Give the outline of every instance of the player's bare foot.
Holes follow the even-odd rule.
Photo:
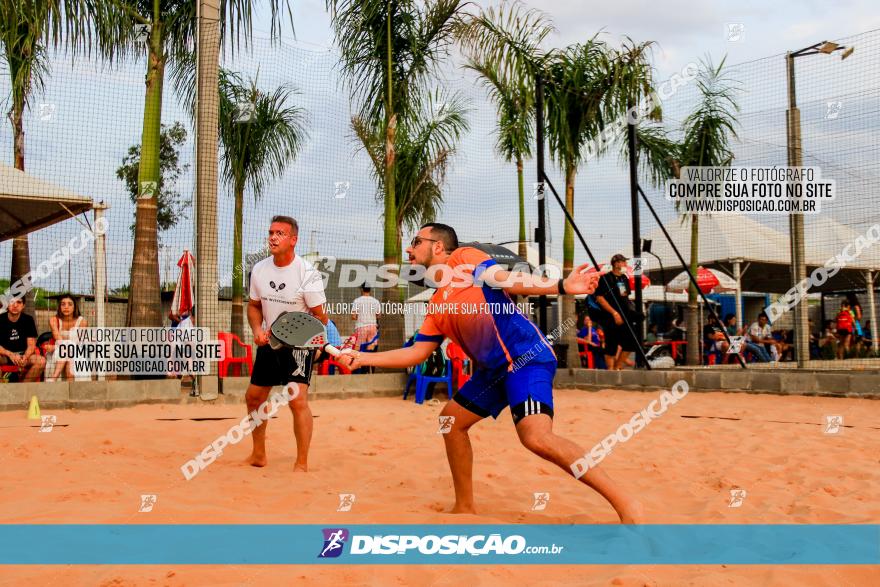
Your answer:
[[[294,472],[308,472],[308,468],[307,464],[296,462],[294,465]]]
[[[641,502],[637,500],[632,500],[620,507],[617,512],[622,524],[639,524],[643,523],[644,515],[644,508]]]
[[[449,513],[456,514],[477,514],[473,505],[461,505],[456,503],[450,511]]]
[[[252,453],[248,459],[247,458],[247,463],[255,467],[265,467],[267,464],[267,458],[265,454],[258,455]]]

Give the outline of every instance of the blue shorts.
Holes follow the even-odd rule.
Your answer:
[[[553,408],[552,385],[557,365],[556,361],[549,362],[530,362],[513,371],[502,370],[477,370],[468,382],[462,386],[453,399],[470,412],[483,417],[491,416],[495,419],[509,404],[515,424],[528,415],[543,413],[553,417]]]

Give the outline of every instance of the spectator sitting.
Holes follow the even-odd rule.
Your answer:
[[[721,327],[715,314],[710,314],[703,329],[704,347],[707,353],[715,353],[723,355],[729,347]]]
[[[673,341],[682,341],[686,339],[686,327],[681,322],[678,318],[673,320],[671,329],[667,334],[666,332],[666,337]]]
[[[779,361],[779,351],[776,345],[776,340],[773,339],[768,317],[766,313],[762,311],[758,316],[757,321],[752,324],[748,331],[748,340],[753,344],[756,351],[760,348],[760,352],[757,353],[761,362],[769,362],[772,357],[773,361]]]
[[[810,359],[820,359],[820,351],[818,342],[820,334],[814,331],[814,324],[812,319],[808,319],[809,327],[809,343]]]
[[[743,349],[753,354],[759,362],[769,362],[770,358],[766,351],[762,346],[752,343],[746,335],[744,342]],[[728,336],[740,336],[743,330],[736,327],[736,316],[733,314],[727,314],[724,319]]]
[[[818,341],[820,352],[820,358],[827,360],[835,359],[837,352],[837,345],[838,343],[833,320],[826,320]]]
[[[772,332],[772,336],[776,342],[779,355],[779,360],[783,361],[788,360],[793,360],[793,346],[791,343],[791,330],[780,329]]]
[[[49,318],[49,325],[56,343],[62,340],[72,340],[74,331],[79,328],[84,328],[89,325],[80,314],[76,301],[70,294],[64,294],[58,301],[58,307],[55,316]],[[74,379],[75,375],[72,362],[68,360],[51,360],[47,357],[47,381],[57,381],[59,377]],[[51,349],[54,351],[54,344]],[[51,371],[48,365],[51,365]]]
[[[0,365],[6,365],[17,366],[23,381],[30,382],[39,381],[44,369],[45,360],[36,350],[37,330],[33,317],[23,312],[24,304],[22,300],[14,298],[8,302],[7,312],[0,316]]]
[[[593,358],[593,363],[594,367],[598,368],[600,355],[602,359],[601,363],[604,365],[604,356],[602,355],[603,347],[601,338],[599,332],[588,315],[586,315],[583,322],[584,326],[577,332],[578,343],[585,346],[585,350],[591,354]]]
[[[374,350],[378,345],[377,341],[371,342],[375,338],[378,331],[378,318],[381,312],[381,305],[379,301],[371,295],[371,289],[365,282],[361,289],[362,295],[352,302],[352,312],[351,316],[355,323],[355,335],[358,346],[369,343],[372,343],[364,350]]]

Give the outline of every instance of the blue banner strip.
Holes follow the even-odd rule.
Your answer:
[[[795,564],[880,565],[880,525],[868,525],[646,525],[634,527],[611,525],[106,525],[0,525],[0,564],[214,564],[433,564],[739,564],[790,565]]]

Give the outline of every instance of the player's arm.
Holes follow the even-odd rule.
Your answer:
[[[247,316],[249,325],[253,333],[254,342],[259,346],[268,345],[268,335],[262,330],[263,316],[261,300],[249,299],[247,310]]]
[[[613,308],[603,295],[597,295],[595,298],[600,307],[615,318],[619,316],[619,314],[616,309]]]
[[[326,326],[328,322],[328,317],[325,311],[323,303],[319,305],[314,307],[309,307],[309,312],[318,319]]]
[[[350,354],[341,356],[338,361],[351,363],[351,368],[356,369],[363,366],[369,366],[385,368],[404,368],[416,365],[425,361],[434,351],[439,346],[440,342],[432,341],[418,341],[409,347],[381,352],[374,352],[362,353],[355,351]]]
[[[505,271],[498,265],[491,265],[482,272],[480,279],[485,283],[494,288],[503,289],[512,295],[552,295],[560,293],[559,288],[559,280],[530,274],[529,273]],[[595,272],[586,272],[589,266],[587,263],[574,269],[562,282],[566,294],[590,294],[594,292],[598,284],[599,274]]]

